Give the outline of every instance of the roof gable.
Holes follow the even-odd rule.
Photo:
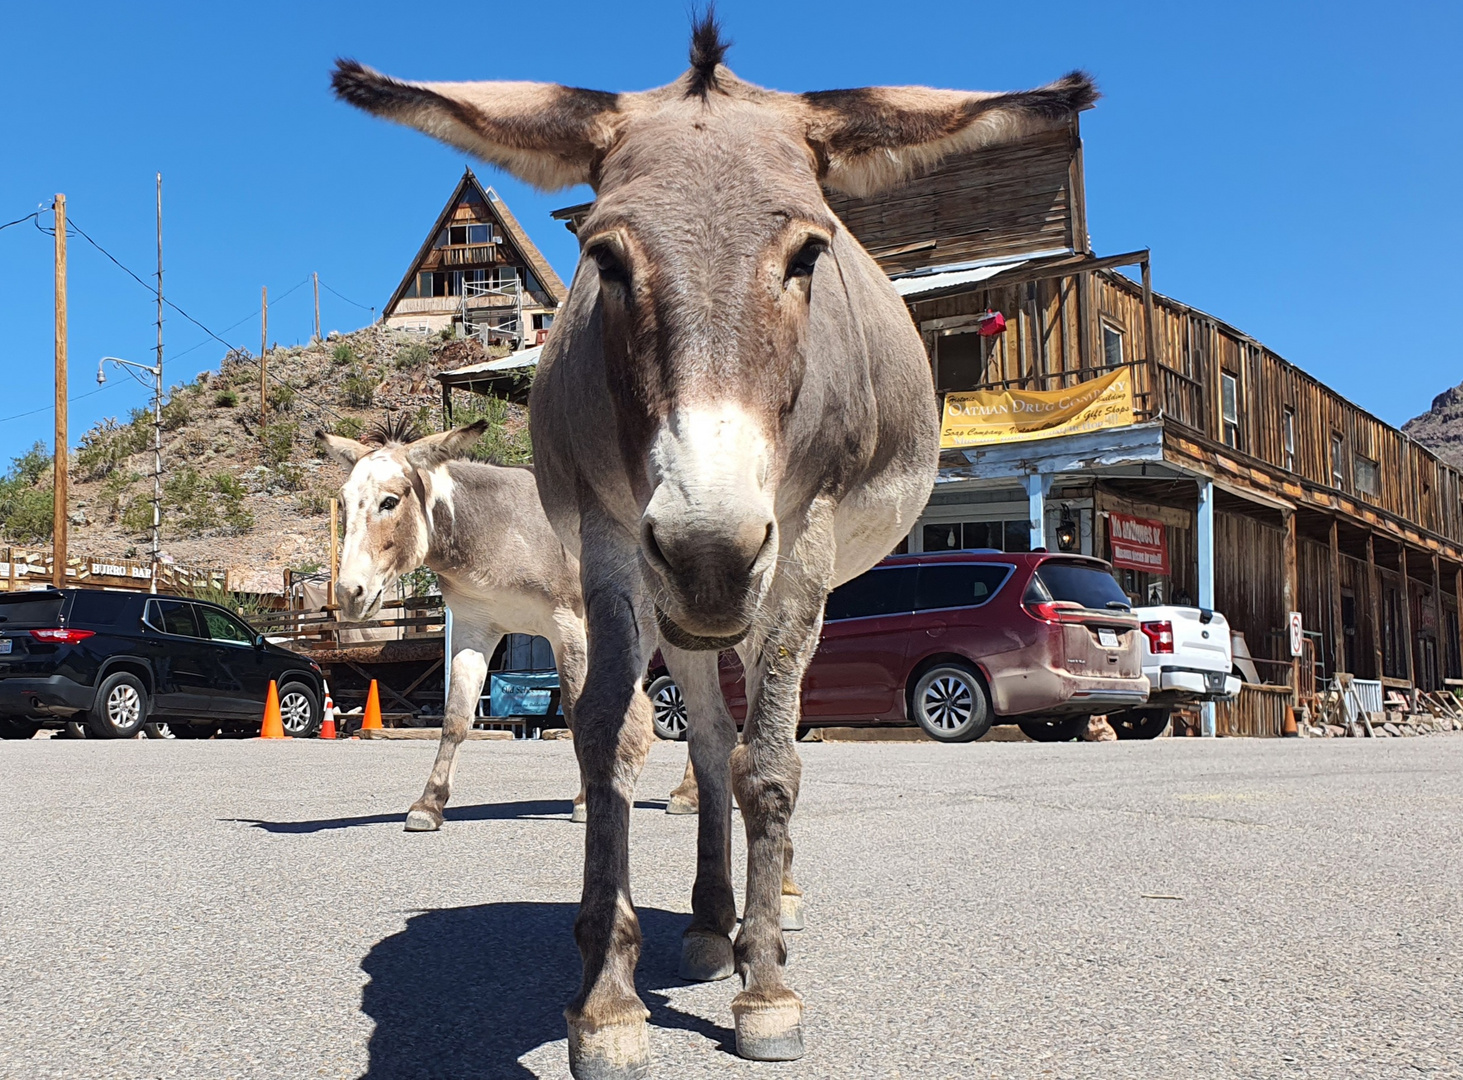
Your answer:
[[[484,188],[469,167],[464,173],[430,229],[403,277],[388,301],[382,316],[391,314],[415,279],[422,265],[434,248],[434,241],[443,228],[451,223],[458,207],[466,203],[477,205],[502,228],[508,246],[515,251],[540,284],[555,306],[562,304],[567,291],[563,283],[503,201],[491,187]]]

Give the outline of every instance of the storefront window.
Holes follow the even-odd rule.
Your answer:
[[[927,524],[922,528],[922,551],[927,552],[986,549],[1013,552],[1030,551],[1029,522],[1022,520]]]

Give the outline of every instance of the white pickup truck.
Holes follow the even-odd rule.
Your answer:
[[[1153,606],[1132,609],[1141,622],[1144,673],[1150,684],[1150,696],[1145,707],[1109,715],[1108,720],[1121,739],[1145,739],[1159,736],[1168,725],[1174,705],[1231,699],[1239,693],[1243,681],[1236,672],[1230,628],[1223,614],[1193,607]]]

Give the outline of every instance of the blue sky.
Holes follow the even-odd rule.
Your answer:
[[[1099,254],[1151,246],[1155,288],[1234,323],[1393,424],[1426,410],[1433,395],[1463,379],[1455,328],[1463,229],[1463,97],[1456,71],[1463,44],[1463,4],[997,4],[962,2],[799,4],[722,0],[732,68],[743,78],[790,91],[882,83],[985,89],[1027,88],[1079,66],[1093,71],[1106,97],[1084,120],[1090,229]],[[55,19],[40,5],[11,6],[0,74],[0,224],[27,214],[62,190],[74,220],[131,267],[149,273],[153,264],[153,173],[164,173],[167,295],[229,340],[257,350],[259,288],[271,289],[270,340],[291,344],[310,335],[310,287],[284,293],[318,270],[324,328],[355,329],[387,298],[467,161],[460,153],[337,104],[327,89],[332,58],[347,54],[400,77],[542,79],[620,91],[669,82],[685,67],[688,17],[685,2],[450,5],[295,3],[71,4]],[[0,462],[52,434],[52,241],[27,223],[0,233]],[[150,362],[154,336],[151,297],[85,244],[72,242],[70,395],[73,439],[95,420],[146,403],[147,391],[118,375],[96,394],[96,358],[108,353]],[[572,237],[547,213],[588,196],[584,190],[542,194],[481,166],[566,280],[577,257]],[[171,312],[166,327],[170,383],[217,365],[223,350]]]

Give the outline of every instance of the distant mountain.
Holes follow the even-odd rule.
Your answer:
[[[1416,441],[1439,455],[1443,460],[1456,467],[1463,468],[1463,383],[1435,396],[1429,410],[1404,424],[1401,429]]]

